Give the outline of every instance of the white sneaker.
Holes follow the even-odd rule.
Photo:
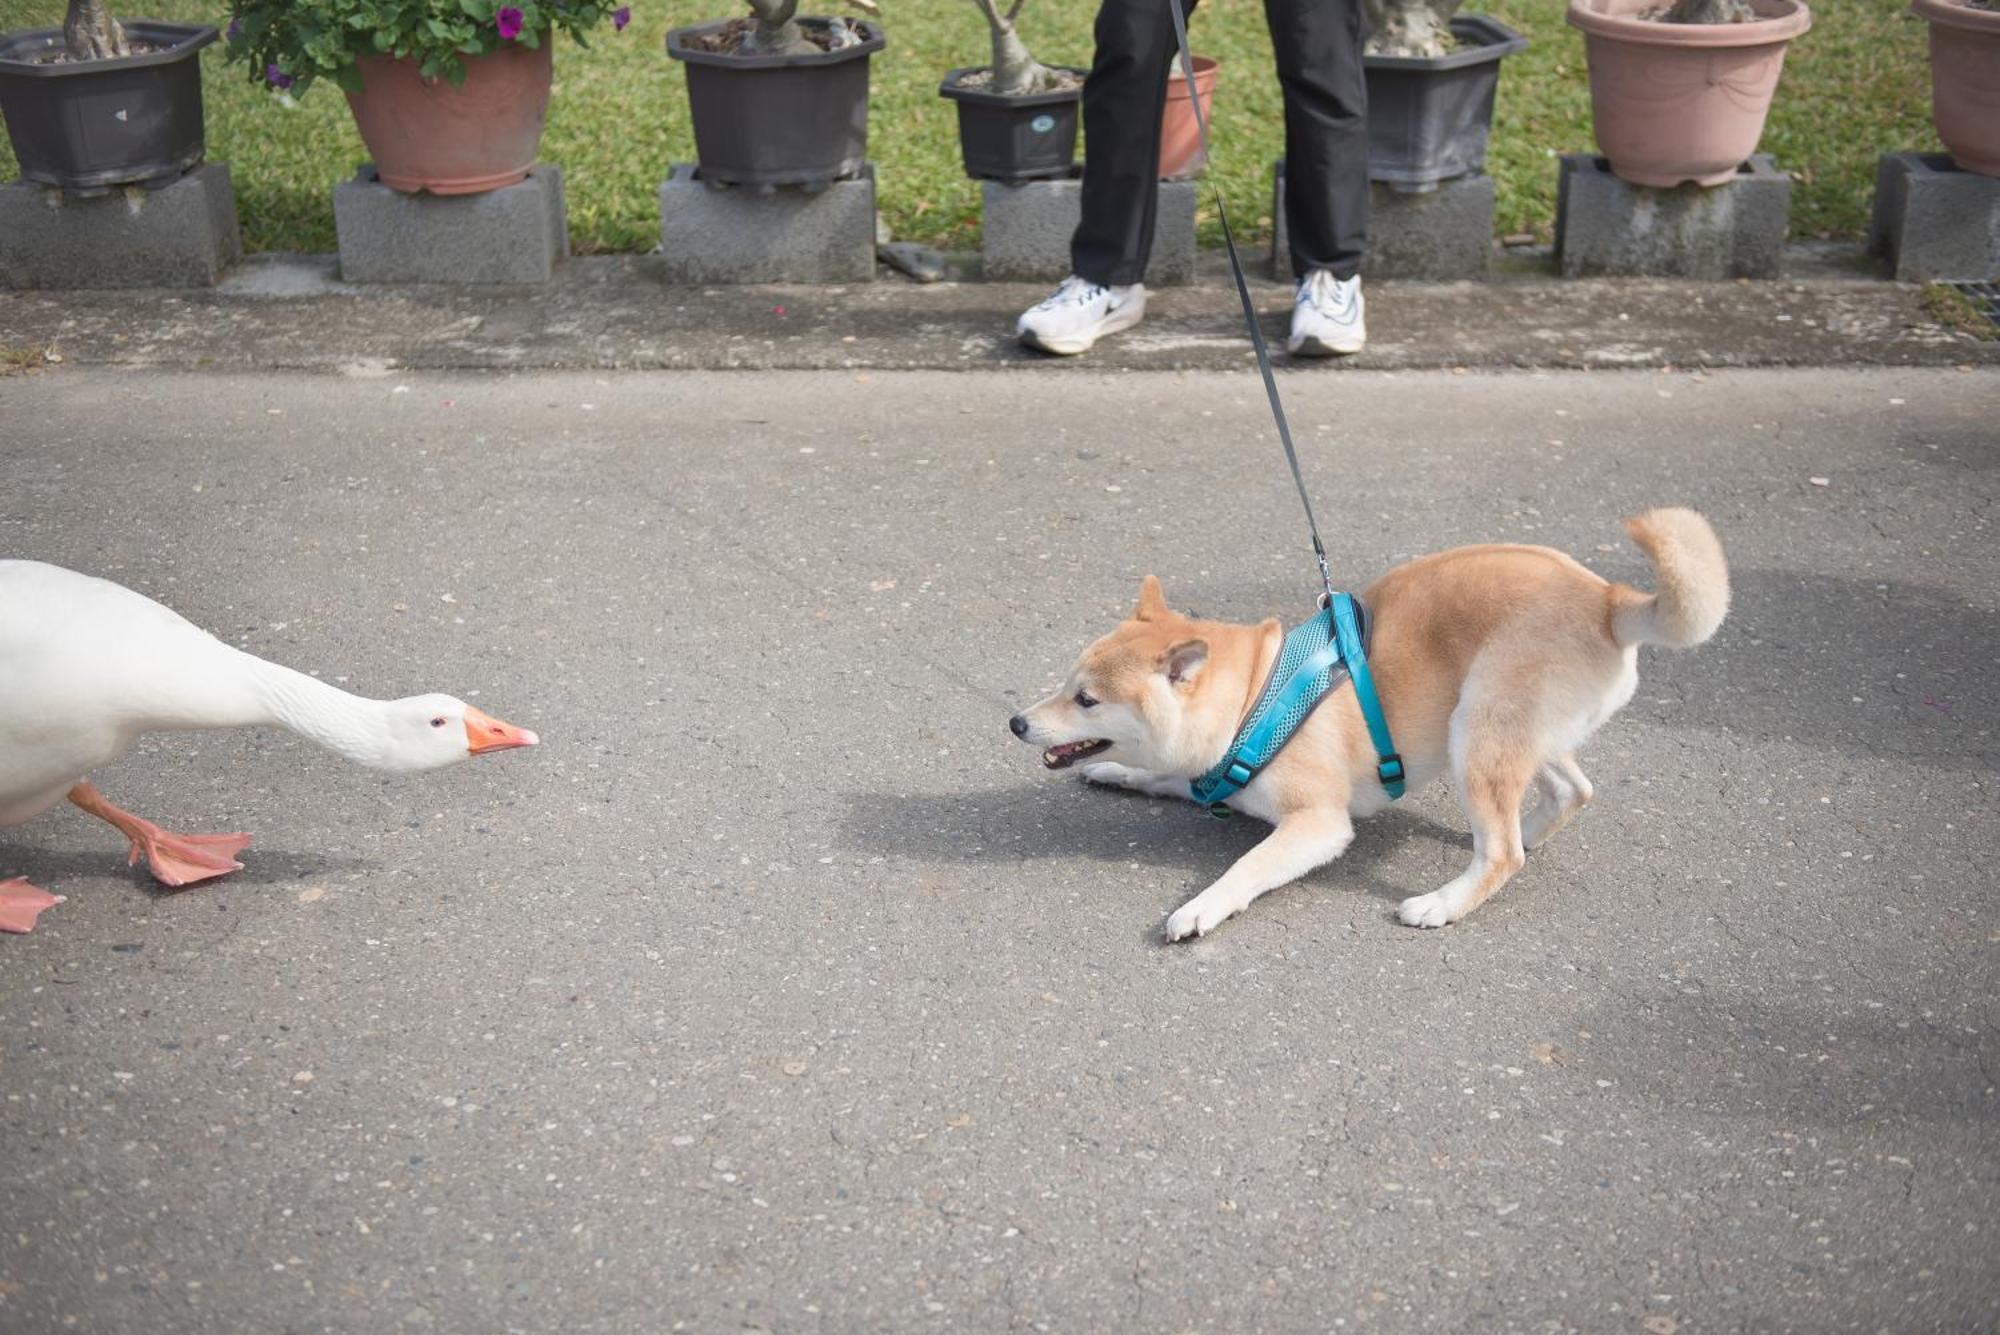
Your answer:
[[[1100,337],[1133,327],[1143,318],[1146,294],[1143,284],[1110,287],[1090,282],[1072,273],[1049,297],[1022,315],[1017,323],[1017,333],[1022,343],[1050,354],[1069,356],[1086,352]]]
[[[1365,304],[1357,277],[1339,281],[1329,270],[1314,269],[1298,282],[1288,349],[1293,356],[1318,357],[1359,353],[1365,346]]]

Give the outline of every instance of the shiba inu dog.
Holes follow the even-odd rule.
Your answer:
[[[1458,921],[1491,896],[1523,866],[1526,854],[1571,819],[1593,794],[1574,753],[1634,695],[1639,645],[1691,648],[1713,635],[1729,608],[1729,580],[1722,547],[1708,522],[1692,510],[1664,507],[1624,521],[1628,532],[1653,563],[1657,593],[1607,581],[1559,551],[1535,546],[1475,545],[1426,556],[1392,569],[1361,594],[1374,624],[1367,658],[1412,791],[1447,770],[1473,829],[1473,857],[1466,871],[1439,889],[1403,900],[1397,917],[1410,926],[1437,927]],[[1010,720],[1014,736],[1040,748],[1050,770],[1081,764],[1083,779],[1161,796],[1189,797],[1189,781],[1222,759],[1271,670],[1284,635],[1276,618],[1251,626],[1192,620],[1170,610],[1157,577],[1146,577],[1132,617],[1084,651],[1060,690]],[[1390,803],[1351,683],[1342,682],[1230,806],[1274,824],[1272,832],[1165,923],[1169,941],[1202,935],[1273,890],[1340,856],[1353,838],[1353,817],[1372,814]],[[1523,818],[1522,803],[1531,786],[1540,796]]]

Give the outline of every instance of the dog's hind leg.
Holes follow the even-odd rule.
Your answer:
[[[1512,736],[1503,734],[1473,740],[1462,756],[1454,746],[1454,785],[1472,825],[1474,850],[1472,863],[1464,873],[1434,892],[1405,899],[1397,910],[1401,922],[1416,927],[1438,927],[1460,920],[1505,884],[1524,864],[1520,807],[1537,765],[1533,753]]]
[[[1087,784],[1122,788],[1157,797],[1168,797],[1192,800],[1190,783],[1186,779],[1162,775],[1109,761],[1084,764],[1079,775]]]
[[[1590,781],[1578,765],[1573,754],[1566,753],[1554,757],[1545,762],[1537,773],[1535,783],[1539,796],[1538,803],[1522,820],[1523,847],[1529,851],[1538,847],[1561,828],[1592,799],[1594,790]]]
[[[1291,882],[1342,854],[1353,838],[1353,826],[1346,809],[1338,807],[1318,807],[1283,815],[1270,835],[1235,862],[1217,881],[1170,916],[1164,930],[1169,941],[1202,935],[1245,908],[1262,894]]]

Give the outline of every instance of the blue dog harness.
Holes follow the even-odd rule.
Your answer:
[[[1295,735],[1317,707],[1350,679],[1378,756],[1378,778],[1392,799],[1404,795],[1404,774],[1365,657],[1370,624],[1365,609],[1349,593],[1335,593],[1327,607],[1285,635],[1276,663],[1222,760],[1190,783],[1191,797],[1217,814],[1226,813],[1226,800],[1249,785]]]
[[[1378,779],[1393,800],[1404,794],[1404,773],[1366,661],[1365,611],[1349,593],[1336,592],[1255,308],[1219,187],[1214,188],[1214,200],[1242,313],[1280,441],[1304,508],[1325,596],[1319,614],[1286,635],[1278,660],[1255,705],[1240,727],[1224,760],[1190,783],[1192,797],[1217,814],[1227,814],[1226,799],[1243,789],[1287,744],[1314,709],[1346,680],[1351,681],[1378,757]],[[1188,42],[1183,0],[1168,0],[1183,69],[1195,69]],[[1209,160],[1208,118],[1198,98],[1192,104],[1204,161]]]

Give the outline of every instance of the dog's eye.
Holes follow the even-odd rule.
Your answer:
[[[1080,707],[1087,710],[1096,706],[1099,702],[1085,690],[1079,689],[1074,698],[1074,702]]]

